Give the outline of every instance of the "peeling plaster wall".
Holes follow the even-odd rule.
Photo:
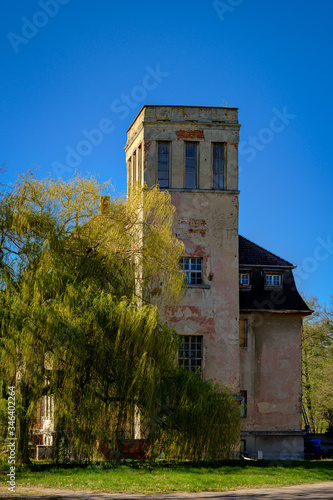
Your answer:
[[[238,289],[238,156],[239,126],[237,109],[231,108],[189,107],[175,106],[146,106],[139,113],[129,130],[127,144],[125,148],[128,162],[140,144],[144,144],[144,181],[149,187],[157,183],[157,141],[168,141],[170,145],[170,167],[169,188],[172,202],[177,211],[174,223],[174,231],[177,237],[184,242],[187,257],[201,257],[203,261],[203,286],[188,287],[182,303],[174,309],[170,308],[163,312],[170,325],[174,326],[179,333],[185,335],[202,335],[204,348],[203,371],[204,378],[218,380],[231,385],[235,391],[239,391],[239,343],[238,326],[239,312]],[[197,189],[191,190],[185,188],[185,141],[195,141],[198,145],[198,168]],[[225,143],[224,191],[212,190],[213,182],[212,155],[214,142]]]
[[[200,143],[199,164],[199,184],[198,188],[208,190],[212,188],[212,142],[226,142],[226,162],[228,166],[226,170],[225,187],[229,191],[238,189],[238,148],[239,134],[238,113],[236,108],[185,107],[177,106],[144,106],[127,132],[127,143],[125,147],[127,163],[140,143],[144,144],[144,182],[149,186],[156,185],[157,161],[157,141],[171,141],[171,166],[170,189],[184,189],[184,140],[194,141]]]
[[[241,348],[240,358],[241,372],[241,389],[247,390],[247,416],[245,430],[298,431],[302,430],[302,410],[301,403],[302,387],[301,364],[302,317],[297,314],[278,314],[270,313],[241,315],[241,319],[248,319],[248,347]]]
[[[186,257],[203,257],[203,277],[204,287],[188,287],[185,297],[180,305],[175,308],[167,310],[166,315],[168,320],[176,329],[179,333],[187,335],[203,335],[204,355],[204,363],[203,374],[204,378],[218,380],[233,386],[235,390],[239,391],[239,346],[238,323],[239,310],[238,299],[238,249],[237,240],[238,228],[237,224],[238,212],[237,196],[223,193],[201,193],[185,192],[177,193],[173,192],[171,199],[177,211],[174,226],[175,234],[184,242]]]

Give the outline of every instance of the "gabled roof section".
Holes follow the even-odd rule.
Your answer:
[[[281,258],[259,246],[247,239],[239,235],[239,266],[250,266],[273,267],[294,268],[295,266],[289,262]]]

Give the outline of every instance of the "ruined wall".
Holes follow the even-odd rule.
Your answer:
[[[271,431],[300,431],[302,427],[302,413],[301,402],[302,386],[301,365],[302,361],[300,354],[302,338],[302,318],[300,314],[257,313],[253,314],[241,315],[242,319],[248,319],[248,347],[242,347],[240,355],[241,389],[247,391],[247,414],[245,430],[251,431],[265,429]]]

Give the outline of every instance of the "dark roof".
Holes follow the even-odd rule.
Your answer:
[[[253,266],[250,275],[251,287],[247,288],[240,288],[240,311],[294,312],[305,314],[311,314],[311,311],[297,290],[294,280],[292,270],[295,266],[259,246],[244,238],[239,235],[239,262],[240,266]],[[279,268],[282,275],[282,287],[279,289],[267,289],[265,286],[265,274],[264,270],[268,267],[273,268]]]
[[[252,266],[259,266],[266,267],[264,266],[281,267],[294,268],[295,266],[289,262],[266,250],[245,238],[239,235],[239,265]]]

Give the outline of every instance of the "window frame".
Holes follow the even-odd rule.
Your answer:
[[[186,257],[182,257],[179,261],[179,265],[184,274],[184,280],[186,280],[186,286],[200,287],[200,286],[204,285],[203,278],[203,258],[199,257],[190,257],[184,256]],[[193,281],[189,282],[188,279],[188,272],[190,276],[199,274],[201,278],[200,277],[200,282],[196,281],[197,276]],[[191,264],[192,262],[190,261],[200,261],[201,265],[200,269],[196,268],[192,268]],[[187,270],[183,264],[185,264],[185,260],[189,260],[189,267]]]
[[[242,288],[251,288],[252,285],[251,280],[251,275],[250,271],[244,270],[240,270],[239,273],[239,287]],[[248,284],[241,283],[240,280],[241,275],[247,275],[248,277]]]
[[[185,189],[190,189],[188,190],[195,189],[199,189],[199,181],[198,183],[199,175],[199,142],[197,141],[184,141],[184,146],[185,144],[184,151],[184,183]],[[187,175],[191,173],[187,171],[187,148],[190,144],[191,145],[195,147],[195,187],[189,186],[187,184]],[[192,158],[194,157],[190,157],[188,158]]]
[[[204,350],[203,341],[203,335],[183,335],[183,342],[180,347],[178,353],[178,360],[179,366],[189,370],[195,372],[199,371],[202,376],[203,369],[203,354]],[[187,357],[184,353],[187,351],[189,354]],[[185,361],[188,361],[188,366],[185,366]],[[184,349],[186,344],[188,344],[188,348]],[[191,352],[194,352],[194,356],[191,355]],[[198,351],[201,354],[198,357]]]
[[[212,189],[218,191],[226,190],[225,189],[225,182],[226,176],[225,176],[226,154],[226,143],[224,142],[212,142],[212,153],[211,151],[212,157]],[[220,146],[222,147],[223,157],[222,155],[223,159],[222,174],[221,172],[215,172],[214,169],[215,164],[214,161],[214,151],[216,146]],[[215,176],[222,176],[222,187],[215,187]]]
[[[156,141],[157,145],[156,148],[156,182],[160,189],[168,189],[172,186],[170,186],[170,182],[171,174],[170,176],[171,154],[171,141],[165,141],[167,140],[163,141]],[[168,146],[168,166],[167,170],[159,170],[159,154],[161,154],[165,155],[167,153],[159,153],[159,147],[160,143],[161,145],[163,144]],[[159,173],[163,171],[164,172],[168,172],[167,182],[167,186],[161,186],[159,181],[163,181],[167,179],[160,179],[159,177]]]
[[[282,272],[274,271],[265,271],[264,281],[265,289],[281,289],[283,285],[283,277]],[[274,278],[272,283],[273,284],[268,284],[267,282],[267,278],[270,277],[271,277],[273,278],[278,276],[279,278],[279,282],[278,284],[274,284]]]

